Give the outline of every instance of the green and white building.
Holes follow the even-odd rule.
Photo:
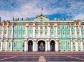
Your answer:
[[[34,19],[32,21],[28,20],[29,19],[23,20],[24,19],[20,20],[6,21],[0,22],[0,52],[12,52],[16,51],[16,52],[20,51],[25,52],[31,51],[32,52],[43,51],[41,52],[49,51],[62,52],[66,51],[65,52],[69,51],[70,52],[76,51],[76,52],[80,51],[84,51],[84,21],[74,20],[58,20],[56,19],[50,20],[46,17],[42,15],[38,16]]]

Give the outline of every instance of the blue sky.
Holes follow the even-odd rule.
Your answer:
[[[70,18],[74,20],[79,20],[77,19],[82,20],[84,19],[84,0],[0,0],[0,15],[2,18],[2,20],[8,20],[6,19],[10,20],[14,17],[17,18],[23,18],[21,17],[26,18],[27,17],[32,18],[36,17],[36,16],[41,14],[41,12],[45,15],[51,20],[55,19],[53,18],[64,19],[70,19]],[[40,9],[43,8],[43,11]]]

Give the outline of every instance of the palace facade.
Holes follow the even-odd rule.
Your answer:
[[[21,51],[26,52],[30,51],[33,52],[40,51],[42,52],[45,51],[43,52],[48,51],[62,52],[66,51],[64,52],[70,51],[68,52],[77,51],[75,52],[80,51],[84,51],[84,21],[82,21],[76,20],[78,21],[70,20],[59,20],[55,19],[50,21],[48,18],[42,15],[39,15],[41,16],[37,16],[34,20],[31,21],[27,19],[24,21],[23,19],[21,20],[6,21],[0,22],[0,50],[1,52],[4,51],[2,52],[7,51],[5,52],[9,51],[13,52],[14,51],[18,51],[16,52]]]

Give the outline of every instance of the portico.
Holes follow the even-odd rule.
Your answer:
[[[48,41],[44,39],[40,39],[38,40],[34,40],[24,41],[24,51],[27,52],[53,52],[57,51],[55,52],[59,51],[59,49],[58,46],[59,48],[58,41],[51,40],[50,42],[48,39]]]

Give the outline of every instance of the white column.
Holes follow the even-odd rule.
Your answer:
[[[8,34],[10,33],[8,33],[9,27],[8,25],[7,27],[7,31],[6,38],[8,38]]]
[[[59,41],[56,41],[55,44],[55,51],[57,51],[58,53],[59,49]]]
[[[3,39],[4,35],[3,36],[4,32],[4,26],[2,26],[2,34],[1,38]]]
[[[47,40],[45,43],[45,50],[47,53]]]
[[[56,38],[56,28],[57,27],[53,26],[54,33],[53,34],[53,38]]]
[[[13,43],[14,42],[10,41],[10,46],[11,50],[9,51],[13,51]]]
[[[71,25],[70,25],[69,29],[70,27],[70,38],[72,38],[72,36]]]
[[[5,44],[5,51],[9,50],[8,49],[8,26],[6,27],[7,31],[6,38],[7,38]]]
[[[82,37],[81,26],[77,26],[79,27],[79,37],[81,38],[80,42],[80,46],[82,52],[83,50],[83,46]],[[81,24],[80,23],[80,25],[81,25]]]
[[[24,51],[27,52],[28,50],[28,42],[26,40],[24,43]]]
[[[83,51],[83,42],[81,41],[80,43],[81,51]]]
[[[38,47],[37,44],[37,42],[35,41],[33,41],[33,51],[36,52]]]
[[[26,22],[25,29],[25,38],[28,38],[29,36],[28,30],[29,26],[28,22],[27,24]]]
[[[75,45],[76,51],[78,51],[78,47],[77,36],[77,26],[76,25],[74,26],[75,32],[75,39],[76,37],[75,41]]]
[[[50,41],[47,41],[47,46],[48,44],[47,49],[49,52],[50,50]]]
[[[3,51],[3,42],[1,40],[1,51]]]
[[[57,39],[58,35],[57,30],[58,24],[56,22],[54,25],[54,31],[55,29],[54,33],[56,34],[54,34]]]
[[[14,25],[12,24],[11,28],[12,32],[11,30],[11,36],[12,40],[10,42],[11,50],[9,51],[13,51],[13,41],[14,33],[13,35],[14,29]]]
[[[78,42],[76,40],[75,43],[76,51],[78,51]]]
[[[27,27],[25,27],[25,37],[26,39],[28,34],[27,33]]]
[[[73,37],[71,29],[71,23],[70,25],[70,36],[71,40],[70,38],[71,42],[70,40],[71,44],[71,51],[73,51],[73,46],[72,35]]]
[[[40,37],[40,26],[38,26],[38,37]]]
[[[74,26],[75,32],[75,38],[77,38],[77,30],[76,26]]]
[[[35,38],[35,23],[33,26],[33,38]]]
[[[45,38],[45,26],[43,26],[43,38]]]
[[[8,42],[6,40],[5,45],[5,51],[7,51],[8,47]]]
[[[57,29],[57,25],[56,28],[56,39],[58,36]]]
[[[4,30],[4,26],[2,26],[2,29],[1,40],[2,38],[1,43],[1,51],[3,51],[3,40],[4,34],[3,36]]]
[[[13,33],[14,27],[13,29],[14,26],[12,24],[11,28],[12,32],[11,30],[11,38],[13,38],[14,34]]]
[[[81,25],[79,28],[79,37],[82,38],[82,37],[81,34],[82,36],[81,29]]]
[[[48,33],[47,31],[47,37],[50,38],[50,24],[48,24],[47,29]]]
[[[71,51],[73,51],[73,42],[71,40]]]

